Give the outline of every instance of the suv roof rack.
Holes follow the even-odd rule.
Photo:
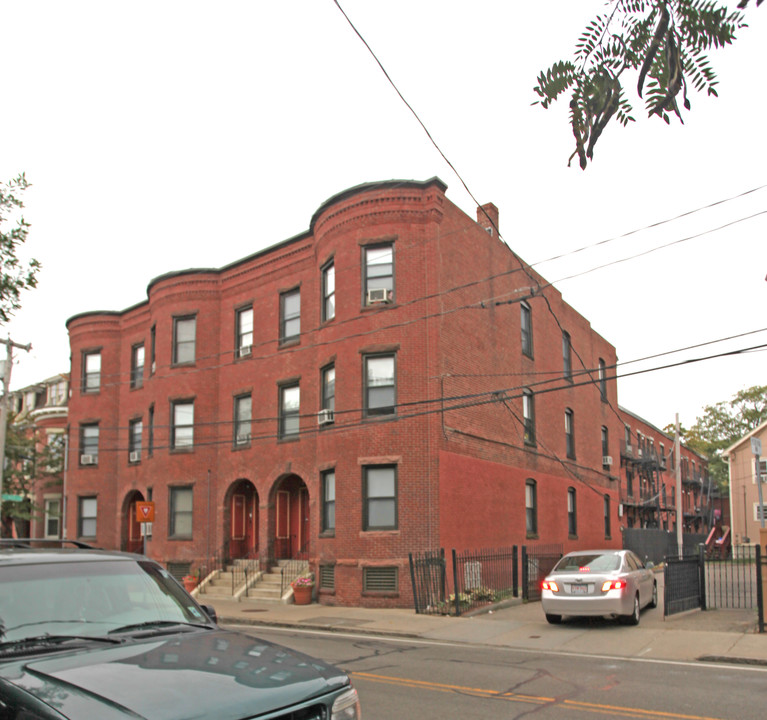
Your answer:
[[[18,548],[30,548],[34,547],[53,548],[59,548],[68,545],[81,549],[95,549],[92,545],[75,540],[55,539],[33,538],[0,538],[0,548],[5,548],[9,547]]]

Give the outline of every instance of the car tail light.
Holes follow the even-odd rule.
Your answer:
[[[602,592],[606,592],[610,590],[621,590],[626,588],[627,584],[624,579],[617,579],[604,582],[602,586]]]
[[[558,587],[557,582],[544,580],[541,584],[541,590],[548,590],[552,592],[560,592]]]

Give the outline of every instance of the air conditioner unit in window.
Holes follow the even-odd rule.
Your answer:
[[[325,425],[330,424],[334,422],[334,411],[330,409],[324,409],[318,412],[318,425]]]
[[[238,434],[236,437],[236,444],[239,445],[247,444],[251,441],[251,437],[249,433],[245,433],[243,434]]]
[[[607,455],[606,455],[602,457],[602,465],[605,466],[610,466],[613,464],[613,460],[611,456]]]
[[[140,451],[131,451],[129,454],[129,462],[136,462],[140,461],[141,455]]]
[[[81,465],[91,465],[96,464],[97,457],[94,455],[88,454],[84,454],[80,456],[80,461]]]
[[[367,304],[370,305],[370,304],[385,303],[389,302],[389,293],[387,289],[383,288],[376,288],[374,289],[369,289],[367,292]]]
[[[252,351],[252,345],[247,345],[239,348],[239,357],[246,357],[251,355]]]
[[[625,449],[627,454],[632,454],[633,450],[632,445],[630,444],[626,444],[626,448]]]

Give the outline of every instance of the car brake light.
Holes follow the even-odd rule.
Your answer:
[[[558,585],[553,581],[548,581],[544,580],[541,584],[541,590],[548,590],[555,593],[559,591]]]
[[[623,579],[619,579],[617,580],[612,580],[604,582],[602,586],[602,592],[606,592],[610,590],[621,590],[627,587],[627,582]]]

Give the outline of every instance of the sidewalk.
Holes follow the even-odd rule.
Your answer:
[[[418,615],[411,609],[376,609],[337,607],[317,604],[302,605],[214,599],[203,596],[198,599],[203,603],[210,602],[216,610],[220,624],[289,627],[499,646],[528,650],[557,651],[567,653],[664,660],[723,662],[767,665],[767,634],[757,634],[757,610],[726,610],[692,611],[664,619],[662,607],[643,610],[639,626],[631,627],[603,619],[573,619],[555,627],[547,623],[538,602],[523,604],[516,600],[508,607],[497,607],[491,612],[459,617]]]

